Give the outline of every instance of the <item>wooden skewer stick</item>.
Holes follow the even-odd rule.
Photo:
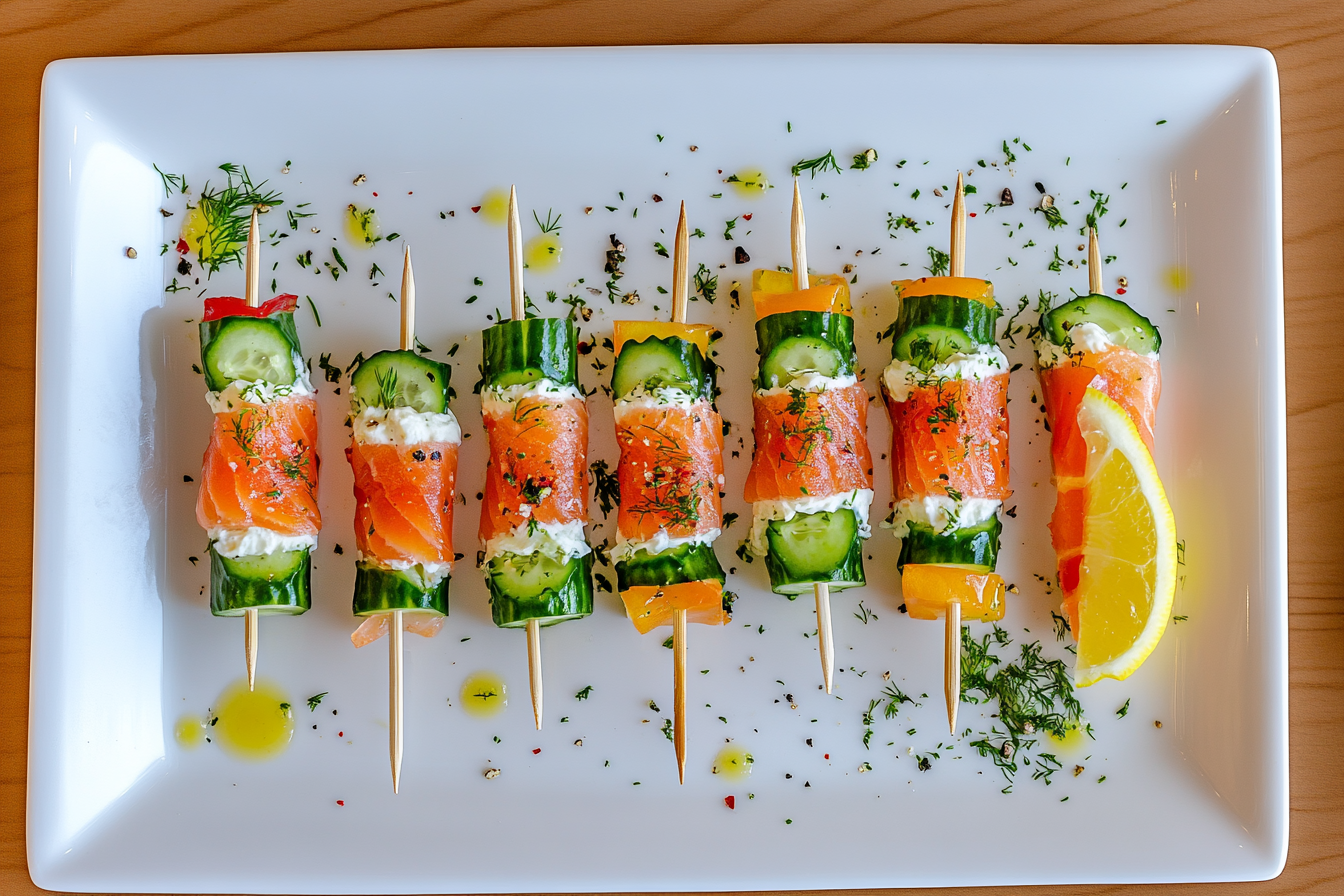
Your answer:
[[[517,209],[516,186],[511,186],[509,199],[507,225],[508,235],[511,309],[512,319],[516,321],[525,319],[526,313],[522,275],[523,255],[520,223]],[[527,621],[526,630],[530,689],[536,729],[540,730],[542,726],[543,700],[543,684],[539,619],[532,618]]]
[[[950,733],[955,735],[961,688],[961,670],[960,666],[961,650],[961,609],[958,601],[950,601],[945,612],[944,690]],[[966,212],[964,199],[963,176],[959,170],[952,208],[949,269],[951,276],[963,277],[965,268]]]
[[[830,695],[833,685],[834,662],[829,583],[814,583],[818,629],[818,641],[825,691]],[[800,190],[797,178],[795,178],[791,222],[791,243],[794,285],[795,290],[800,291],[811,288],[807,266],[805,221]]]
[[[260,242],[258,222],[258,211],[254,206],[251,216],[246,247],[245,278],[245,302],[250,307],[256,307],[260,304],[259,291],[260,265]],[[254,690],[255,676],[259,645],[259,609],[254,607],[250,607],[245,610],[245,657],[247,677],[250,691]]]
[[[680,783],[684,785],[687,749],[686,710],[687,611],[683,608],[673,608],[674,703],[674,742]],[[674,323],[685,323],[689,293],[689,235],[684,200],[681,205],[675,238],[673,257],[674,265],[672,298],[672,319]]]
[[[1097,295],[1102,293],[1103,285],[1102,281],[1103,273],[1103,266],[1097,233],[1095,227],[1089,227],[1088,265],[1089,273],[1089,290],[1091,294]]]
[[[404,626],[403,609],[392,610],[389,622],[389,748],[394,794],[399,792],[404,743],[404,719],[403,706],[404,684]],[[415,285],[409,245],[404,248],[404,258],[400,306],[400,347],[402,351],[415,350]]]

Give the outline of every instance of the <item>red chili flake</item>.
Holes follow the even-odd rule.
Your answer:
[[[824,759],[828,760],[831,758],[830,757],[829,753],[825,753],[827,754],[824,754]]]
[[[480,205],[471,207],[471,211],[474,213],[478,213],[480,211],[481,207]]]
[[[338,737],[343,737],[343,731],[339,731],[338,733]]]
[[[735,798],[732,794],[724,798],[724,802],[727,807],[731,810],[735,809]]]
[[[176,251],[180,254],[186,255],[191,249],[185,239],[180,238],[176,246]]]
[[[345,805],[344,800],[338,800],[336,801],[338,806],[343,806]]]
[[[540,753],[542,749],[538,748],[536,748],[532,751],[534,755]]]
[[[752,219],[752,214],[745,214],[742,216],[744,220],[749,221]]]
[[[372,195],[373,197],[377,197],[379,195],[377,192],[373,192]]]
[[[1118,296],[1119,295],[1123,295],[1128,291],[1124,288],[1117,288],[1116,292]]]
[[[408,194],[406,195],[413,195],[413,191],[408,191]]]
[[[976,217],[978,213],[971,212],[970,214],[969,212],[969,217]],[[378,194],[373,194],[376,195]]]

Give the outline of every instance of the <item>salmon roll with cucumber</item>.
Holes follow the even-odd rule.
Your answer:
[[[673,622],[674,610],[686,610],[687,621],[721,626],[729,620],[731,607],[724,599],[725,574],[712,548],[722,529],[723,445],[722,421],[715,405],[715,368],[708,354],[713,327],[705,324],[617,321],[614,326],[615,362],[612,380],[617,443],[620,450],[618,536],[615,554],[618,588],[629,618],[641,634]]]
[[[206,298],[200,330],[202,368],[207,386],[206,400],[214,415],[212,434],[204,456],[196,510],[198,522],[209,534],[211,612],[216,616],[271,615],[298,615],[311,608],[310,553],[316,546],[322,520],[318,506],[317,406],[293,316],[297,297],[284,294],[254,307],[235,297]]]
[[[755,450],[744,492],[755,511],[748,546],[754,555],[764,557],[773,590],[792,599],[823,584],[835,591],[865,585],[861,541],[870,536],[869,513],[873,497],[872,460],[866,436],[868,397],[858,379],[852,310],[847,282],[839,275],[812,275],[808,289],[795,290],[792,273],[756,269],[752,283],[759,362],[753,397]]]
[[[1093,292],[1042,312],[1037,347],[1038,370],[1051,437],[1052,476],[1059,496],[1049,526],[1057,559],[1057,577],[1063,596],[1063,607],[1076,639],[1081,631],[1077,593],[1083,557],[1085,504],[1084,483],[1089,449],[1079,424],[1079,408],[1089,388],[1096,389],[1123,409],[1132,421],[1150,455],[1153,451],[1155,418],[1161,392],[1160,335],[1157,327],[1123,300]]]
[[[449,579],[454,559],[452,529],[458,454],[462,439],[460,427],[448,404],[450,367],[409,350],[381,351],[359,364],[350,379],[352,442],[345,452],[354,472],[355,532],[358,553],[353,604],[354,615],[366,619],[351,636],[357,648],[388,633],[388,613],[404,610],[407,630],[426,636],[436,634],[448,613]]]
[[[943,616],[952,602],[959,603],[961,617],[989,622],[1004,617],[1004,581],[995,573],[1002,523],[1000,514],[1009,490],[1007,387],[1010,367],[995,338],[1000,312],[989,281],[974,278],[941,276],[894,282],[900,308],[893,328],[892,361],[883,373],[882,388],[892,427],[893,512],[888,522],[903,543],[898,561],[906,610],[912,618],[931,620]]]
[[[483,331],[483,363],[482,412],[490,449],[479,531],[493,620],[501,628],[522,628],[535,618],[542,627],[587,616],[592,613],[591,549],[586,540],[588,411],[577,377],[577,333],[569,319],[532,318],[505,321]]]

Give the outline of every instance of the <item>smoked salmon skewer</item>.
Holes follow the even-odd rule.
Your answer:
[[[894,282],[900,306],[894,328],[893,359],[882,377],[882,389],[892,425],[893,530],[903,541],[898,565],[907,612],[913,619],[945,619],[944,689],[950,730],[955,734],[960,692],[961,618],[994,621],[1004,617],[1006,588],[996,569],[1003,501],[1009,494],[1007,391],[1010,365],[996,343],[995,330],[999,314],[991,282],[964,276],[965,210],[961,173],[953,202],[950,275]]]
[[[1078,423],[1079,406],[1088,387],[1101,391],[1127,412],[1151,454],[1153,449],[1155,416],[1161,391],[1160,334],[1152,323],[1121,300],[1102,295],[1102,261],[1094,227],[1089,233],[1089,295],[1077,298],[1043,314],[1037,346],[1038,369],[1051,436],[1052,478],[1059,494],[1049,526],[1057,559],[1057,575],[1062,594],[1062,605],[1075,639],[1081,637],[1077,591],[1083,558],[1085,499],[1083,484],[1086,471],[1087,447]]]
[[[713,327],[685,323],[689,286],[687,221],[683,202],[675,238],[672,323],[620,321],[614,323],[615,362],[612,378],[617,443],[621,451],[618,472],[620,495],[616,565],[619,592],[630,620],[641,635],[666,624],[673,627],[674,681],[674,737],[680,782],[684,783],[686,756],[686,623],[725,625],[732,610],[722,587],[726,578],[711,546],[722,530],[721,490],[723,486],[722,421],[714,405],[715,373],[708,351]]]
[[[511,189],[508,222],[512,319],[483,330],[483,362],[482,413],[490,449],[479,532],[494,623],[503,628],[526,628],[529,654],[529,675],[536,728],[541,728],[543,700],[539,628],[591,615],[593,602],[591,573],[592,553],[586,540],[588,411],[577,377],[577,334],[572,320],[526,317],[522,278],[522,251],[515,190]]]
[[[318,505],[317,406],[293,317],[297,296],[284,295],[259,303],[259,232],[254,208],[248,233],[246,261],[246,298],[224,297],[206,299],[200,330],[202,366],[207,385],[206,399],[215,415],[212,433],[204,458],[196,511],[198,522],[209,534],[211,612],[217,616],[245,617],[245,656],[249,688],[254,687],[260,615],[298,615],[310,609],[311,551],[316,547],[321,521]]]
[[[755,508],[749,546],[753,554],[764,557],[773,590],[790,598],[812,590],[816,599],[819,650],[825,690],[831,692],[834,663],[829,591],[865,585],[861,542],[870,535],[868,515],[873,496],[872,460],[866,436],[868,396],[858,380],[853,318],[847,282],[841,275],[808,276],[801,195],[795,179],[792,222],[793,273],[754,270],[752,290],[760,364],[753,395],[755,448],[744,496]]]
[[[365,620],[350,637],[357,649],[389,633],[389,743],[394,791],[398,792],[403,750],[403,665],[402,636],[405,629],[428,638],[438,634],[448,613],[449,574],[453,564],[452,524],[461,429],[448,404],[450,367],[416,353],[414,332],[415,288],[409,246],[405,249],[401,297],[401,348],[397,351],[381,351],[359,364],[350,380],[352,443],[345,451],[354,471],[355,532],[358,555],[352,612]]]

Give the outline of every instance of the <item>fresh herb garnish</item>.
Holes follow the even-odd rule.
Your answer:
[[[828,152],[822,156],[812,159],[803,159],[791,167],[792,176],[799,177],[803,171],[809,172],[812,179],[819,173],[830,171],[841,173],[841,169],[832,151]]]

